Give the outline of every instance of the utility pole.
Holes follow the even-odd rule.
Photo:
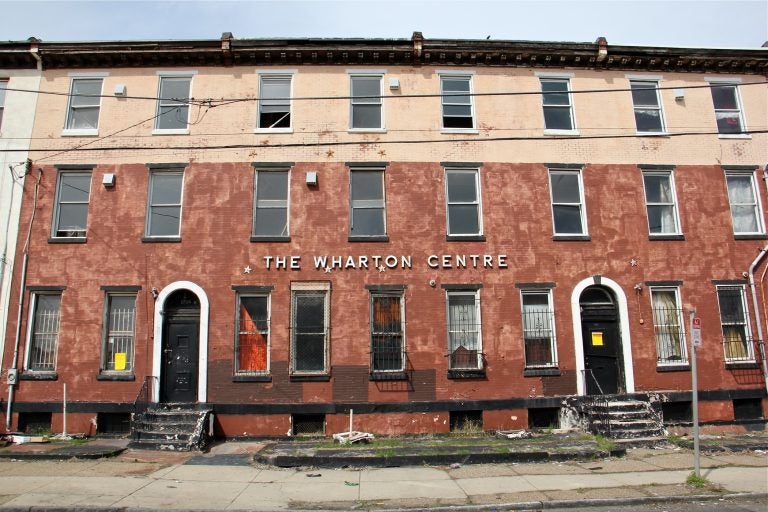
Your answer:
[[[695,318],[696,311],[694,307],[690,307],[689,312],[691,339],[690,349],[691,365],[692,391],[692,414],[693,426],[694,448],[694,470],[695,476],[700,478],[701,474],[700,467],[699,425],[697,369],[696,360],[696,348],[701,342],[701,328],[700,319]]]

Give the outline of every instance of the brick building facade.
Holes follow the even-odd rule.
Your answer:
[[[19,374],[12,391],[3,379],[4,413],[9,430],[48,420],[55,431],[62,426],[63,385],[67,385],[69,430],[94,432],[127,419],[137,401],[198,403],[214,410],[217,433],[224,436],[279,436],[323,423],[326,433],[344,430],[352,408],[357,429],[386,434],[447,431],[462,420],[480,421],[487,431],[553,422],[565,396],[660,394],[669,419],[683,419],[691,399],[689,311],[694,307],[703,327],[698,357],[702,421],[730,423],[764,418],[768,406],[762,338],[766,186],[766,50],[736,50],[612,47],[602,39],[593,44],[426,40],[416,33],[411,40],[236,40],[225,34],[222,41],[38,44],[42,74],[19,232],[30,231],[27,267],[14,269],[14,290],[24,289],[20,326],[11,307],[2,372]]]

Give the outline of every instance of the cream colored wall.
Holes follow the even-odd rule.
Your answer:
[[[115,84],[126,84],[128,96],[156,96],[158,92],[158,69],[111,69],[104,82],[104,93],[110,95],[102,101],[98,136],[103,137],[138,123],[136,127],[85,147],[146,146],[153,149],[143,151],[73,152],[49,158],[39,152],[34,154],[41,163],[135,163],[194,160],[215,162],[267,160],[278,161],[448,161],[523,162],[764,165],[768,159],[768,136],[761,134],[731,140],[712,135],[673,137],[636,137],[604,140],[583,138],[590,135],[635,135],[635,126],[630,92],[627,74],[643,75],[638,73],[569,70],[572,90],[613,89],[617,92],[573,95],[576,123],[581,139],[570,140],[544,136],[541,95],[483,96],[474,97],[478,133],[450,134],[440,132],[440,98],[388,98],[384,100],[385,132],[349,132],[349,100],[294,100],[292,114],[293,134],[255,132],[256,101],[247,101],[206,109],[190,108],[190,135],[152,135],[156,101],[111,97]],[[384,95],[439,94],[439,70],[474,73],[474,93],[541,91],[535,69],[513,68],[379,67],[385,71]],[[258,93],[258,67],[198,68],[192,82],[193,98],[254,98]],[[661,91],[664,113],[668,131],[716,131],[711,94],[707,88],[686,90],[684,102],[675,102],[673,89]],[[32,147],[61,150],[92,141],[97,137],[62,137],[67,105],[66,96],[40,95]],[[293,92],[294,97],[348,96],[350,67],[298,66],[294,75]],[[768,124],[768,96],[764,85],[740,86],[743,111],[748,129],[765,129]],[[707,85],[704,74],[649,73],[662,78],[662,87]],[[45,71],[40,90],[67,93],[71,82],[66,70]],[[248,149],[168,149],[171,145],[198,148],[213,145],[250,145]],[[719,75],[747,83],[764,81],[763,77]],[[383,141],[438,140],[427,144],[384,144]],[[543,140],[491,141],[494,137],[535,137]],[[389,91],[389,77],[400,78],[400,92]],[[280,148],[275,145],[306,143],[308,147]],[[333,146],[333,142],[361,142],[350,146]],[[269,67],[264,70],[277,71],[281,67]]]

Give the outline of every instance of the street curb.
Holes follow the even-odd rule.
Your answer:
[[[415,455],[394,455],[390,456],[362,455],[341,455],[337,456],[320,454],[298,456],[274,454],[256,454],[253,458],[254,462],[279,467],[295,467],[306,466],[329,469],[355,467],[394,467],[407,466],[464,464],[526,463],[533,462],[560,462],[574,460],[585,461],[611,457],[624,457],[627,449],[621,448],[607,450],[582,450],[566,452],[554,452],[540,451],[497,453],[482,453]]]
[[[72,458],[86,460],[92,460],[117,456],[125,450],[125,448],[115,448],[113,449],[107,449],[92,451],[74,451],[74,450],[39,452],[10,452],[0,453],[0,459],[25,460],[37,461],[44,460],[68,460]]]

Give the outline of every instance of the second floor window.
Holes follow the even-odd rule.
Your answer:
[[[291,103],[290,99],[291,91],[291,76],[278,76],[262,75],[260,78],[258,129],[291,129]]]
[[[721,134],[738,134],[744,131],[744,124],[741,109],[737,85],[735,84],[712,84],[711,89],[716,120],[718,131]]]
[[[474,236],[482,235],[482,213],[480,195],[479,170],[475,169],[446,169],[447,232],[449,236]]]
[[[569,86],[569,79],[553,78],[541,78],[543,112],[546,130],[557,130],[570,131],[575,129],[573,118],[573,111]]]
[[[378,130],[383,128],[383,116],[382,114],[383,106],[381,86],[382,78],[380,75],[375,75],[367,76],[351,76],[351,112],[350,129],[374,129]]]
[[[734,232],[736,234],[763,234],[763,226],[762,215],[753,172],[726,172],[726,178],[728,194]]]
[[[53,238],[81,238],[86,236],[87,221],[91,181],[91,172],[68,172],[59,174],[54,220]]]
[[[446,129],[471,129],[475,128],[473,115],[473,109],[471,92],[471,77],[467,76],[457,76],[445,75],[441,77],[442,113],[442,126]]]
[[[188,102],[190,93],[191,77],[160,76],[159,96],[157,107],[155,126],[155,130],[187,130],[188,126],[189,108]]]
[[[581,183],[581,175],[580,171],[562,170],[550,170],[550,183],[554,231],[554,235],[586,235],[586,222],[584,210],[584,201]]]
[[[102,88],[102,78],[72,78],[66,124],[66,130],[98,130],[100,105]]]
[[[146,237],[176,237],[180,236],[183,172],[175,171],[158,171],[150,173],[150,180],[146,226]]]
[[[253,236],[257,238],[287,238],[289,234],[289,170],[258,169],[255,174],[254,214],[253,225]]]
[[[384,170],[350,170],[350,236],[372,237],[379,236],[386,236],[386,213],[384,187]]]
[[[664,122],[658,88],[658,82],[654,81],[645,81],[631,80],[630,83],[634,108],[634,113],[637,131],[643,133],[648,132],[653,133],[664,132]]]
[[[644,171],[643,176],[649,231],[650,235],[656,235],[675,234],[679,233],[677,207],[674,187],[671,171],[656,172],[652,171]]]

